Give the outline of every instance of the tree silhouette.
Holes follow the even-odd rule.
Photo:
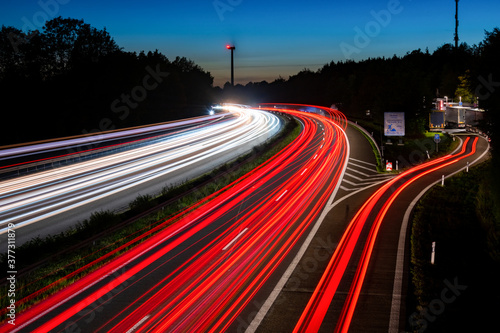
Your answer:
[[[189,59],[178,57],[172,62],[158,51],[136,54],[121,50],[106,30],[94,28],[82,20],[58,17],[44,23],[42,30],[26,33],[13,27],[2,26],[0,33],[0,99],[3,104],[0,110],[0,145],[100,131],[109,129],[177,119],[206,113],[207,108],[213,101],[213,77]],[[155,89],[143,88],[147,76],[150,87]],[[158,78],[157,70],[164,76]],[[138,100],[133,100],[134,93]]]
[[[476,98],[475,98],[474,94],[471,89],[471,84],[470,71],[468,70],[465,74],[458,77],[458,81],[459,81],[457,88],[454,95],[457,101],[461,98],[462,102],[470,104],[474,104]]]

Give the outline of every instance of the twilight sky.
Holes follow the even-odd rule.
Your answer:
[[[250,81],[258,82],[263,80],[272,81],[280,76],[286,79],[307,67],[314,71],[331,61],[360,60],[372,57],[401,55],[418,48],[432,52],[444,43],[453,43],[454,30],[455,0],[299,0],[109,0],[0,0],[0,25],[12,26],[25,30],[40,29],[46,20],[59,16],[81,19],[99,29],[105,28],[124,51],[153,51],[157,49],[172,60],[177,56],[186,56],[214,76],[214,85],[222,85],[230,79],[230,52],[224,46],[229,43],[235,44],[235,82],[245,84]],[[477,44],[484,39],[484,32],[500,26],[500,0],[459,0],[459,38],[470,45]]]

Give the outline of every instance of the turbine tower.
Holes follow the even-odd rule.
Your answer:
[[[458,47],[458,43],[459,39],[458,34],[458,27],[459,23],[458,16],[458,4],[459,0],[455,0],[456,4],[456,12],[455,19],[456,23],[455,28],[455,34],[454,38],[455,44],[455,49],[459,48]]]
[[[234,64],[233,51],[235,50],[235,46],[233,45],[226,45],[226,48],[229,50],[231,50],[231,86],[234,86]]]

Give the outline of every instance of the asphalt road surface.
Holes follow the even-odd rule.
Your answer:
[[[300,260],[266,313],[259,312],[250,327],[249,332],[329,332],[334,331],[367,332],[402,332],[409,315],[405,312],[406,282],[408,278],[408,218],[411,208],[421,194],[433,184],[440,181],[442,175],[448,176],[466,168],[467,162],[476,163],[487,158],[489,147],[485,138],[465,137],[463,150],[432,163],[427,168],[423,165],[396,178],[392,177],[382,187],[376,183],[377,176],[365,179],[358,177],[359,185],[365,189],[355,190],[352,180],[346,181],[348,172],[354,173],[353,163],[368,176],[367,166],[370,160],[362,161],[361,156],[369,156],[369,146],[356,158],[349,158],[350,163],[342,183],[343,192],[339,190],[337,202],[331,209],[311,245]],[[348,130],[349,141],[352,147],[357,133]],[[359,209],[364,203],[370,203],[363,209]],[[353,238],[351,249],[348,243]]]
[[[232,186],[224,189],[208,203],[197,206],[170,221],[155,235],[82,279],[19,316],[15,331],[101,331],[105,332],[160,331],[232,331],[240,329],[239,318],[253,308],[253,297],[274,278],[276,271],[301,241],[331,196],[340,185],[339,180],[346,164],[347,148],[341,115],[337,122],[312,114],[289,111],[301,120],[304,130],[297,140],[265,164]],[[3,325],[0,331],[11,328]]]
[[[292,144],[270,161],[232,186],[221,190],[217,196],[165,222],[155,235],[58,293],[18,316],[15,331],[91,332],[199,331],[260,332],[320,332],[343,331],[360,332],[401,331],[408,316],[404,307],[406,293],[408,241],[407,217],[409,209],[422,192],[445,176],[463,169],[467,162],[477,162],[487,157],[488,143],[482,138],[463,138],[463,148],[454,154],[399,174],[378,174],[371,145],[359,131],[346,123],[342,115],[331,110],[322,110],[328,117],[297,111],[268,109],[297,117],[303,124],[303,134]],[[5,325],[0,327],[0,333],[13,328]]]
[[[179,131],[141,145],[112,154],[86,160],[81,162],[5,180],[0,182],[0,240],[6,240],[7,224],[14,224],[17,232],[16,245],[19,246],[35,237],[58,233],[89,217],[92,212],[108,210],[114,211],[126,208],[140,194],[157,194],[163,187],[176,185],[209,171],[229,160],[233,159],[250,150],[276,133],[281,126],[278,118],[267,113],[248,109],[234,108],[235,116],[217,118],[211,122],[190,128],[186,131]],[[44,146],[42,151],[56,149],[52,146],[59,142],[51,142],[48,148]],[[15,149],[25,151],[30,147],[21,147]]]

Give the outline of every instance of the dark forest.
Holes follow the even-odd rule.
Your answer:
[[[433,98],[446,96],[458,99],[457,94],[468,95],[472,102],[487,110],[487,121],[484,128],[494,139],[500,103],[500,29],[485,33],[484,40],[473,46],[462,44],[457,48],[450,44],[444,44],[433,52],[414,50],[401,57],[375,58],[359,61],[332,61],[316,71],[305,69],[287,79],[279,78],[272,82],[251,82],[245,85],[214,87],[212,75],[186,57],[177,57],[172,61],[158,51],[127,52],[120,48],[106,30],[99,30],[81,20],[59,17],[46,22],[41,31],[24,32],[16,28],[3,26],[0,32],[0,66],[1,126],[0,145],[4,145],[58,137],[83,134],[177,119],[206,114],[211,104],[225,102],[252,104],[262,102],[304,103],[327,106],[334,105],[351,118],[362,117],[368,109],[374,122],[379,122],[385,111],[406,111],[408,135],[417,135],[424,130]]]

